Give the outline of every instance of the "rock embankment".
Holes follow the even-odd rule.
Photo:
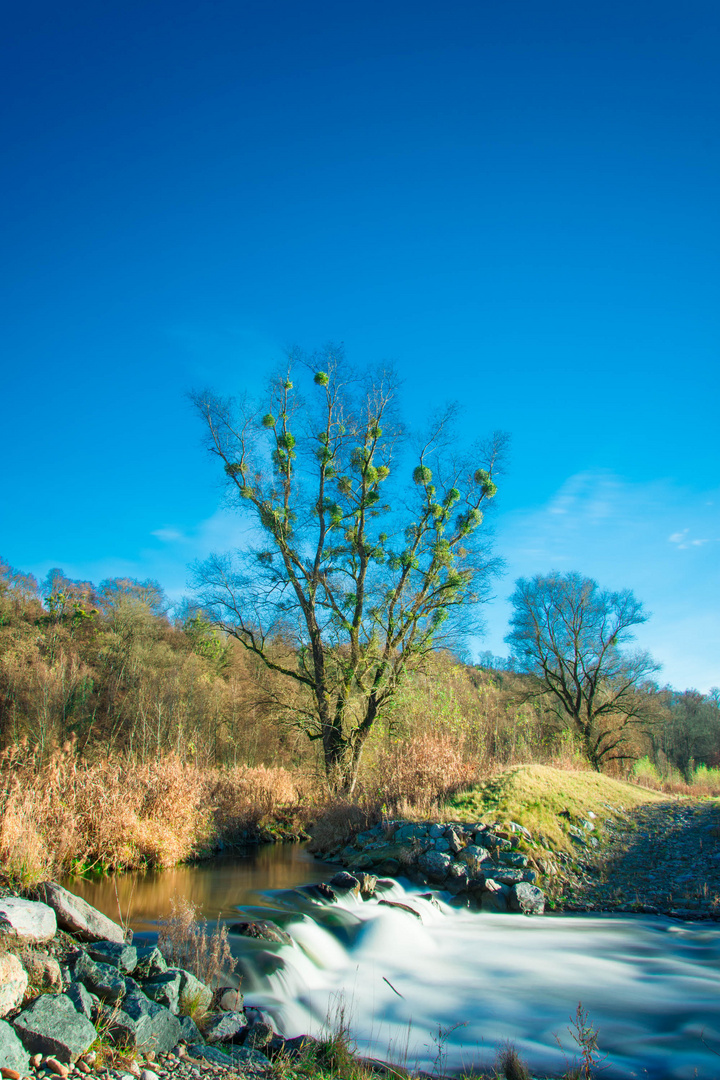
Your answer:
[[[205,1071],[264,1076],[270,1072],[272,1056],[297,1054],[302,1040],[285,1040],[275,1033],[268,1015],[244,1003],[243,995],[231,987],[209,988],[190,971],[169,966],[156,946],[133,946],[130,933],[91,906],[53,882],[39,888],[39,901],[10,896],[0,899],[0,1070],[4,1079],[92,1077],[156,1080],[169,1076],[194,1080]]]
[[[353,873],[369,871],[390,876],[403,876],[420,885],[431,884],[451,893],[459,902],[483,911],[540,914],[545,910],[544,892],[535,884],[538,875],[527,856],[517,849],[521,839],[531,840],[529,832],[516,822],[502,827],[479,822],[423,823],[404,821],[386,821],[358,834],[350,843],[319,852],[325,858],[338,861]]]

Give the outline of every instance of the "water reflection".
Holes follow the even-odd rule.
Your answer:
[[[268,890],[292,889],[300,885],[325,880],[337,871],[337,866],[315,860],[302,845],[265,845],[249,848],[247,853],[203,863],[156,872],[119,874],[98,880],[88,880],[76,877],[66,879],[62,884],[116,921],[129,919],[129,925],[136,931],[151,931],[157,929],[157,920],[169,915],[171,898],[177,894],[193,902],[208,920],[236,918],[238,907],[263,904],[263,894]]]

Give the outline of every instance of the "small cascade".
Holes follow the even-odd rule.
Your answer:
[[[490,1070],[499,1047],[509,1039],[536,1072],[563,1073],[579,1052],[568,1029],[580,1001],[598,1032],[601,1050],[608,1054],[606,1078],[648,1077],[653,1078],[717,1077],[720,1048],[720,924],[713,923],[686,925],[651,917],[555,916],[529,917],[469,913],[395,884],[368,901],[340,892],[336,902],[327,902],[312,887],[264,894],[268,904],[242,908],[242,918],[272,920],[292,937],[290,946],[231,935],[246,997],[271,1013],[279,1030],[288,1037],[327,1032],[341,1015],[349,1022],[361,1054],[398,1060],[398,1047],[407,1066],[429,1069],[441,1062],[444,1072],[483,1068]]]

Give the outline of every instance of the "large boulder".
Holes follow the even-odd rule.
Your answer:
[[[14,1069],[24,1077],[29,1073],[29,1056],[13,1027],[5,1021],[0,1020],[0,1069]]]
[[[354,893],[355,895],[359,895],[360,891],[360,879],[346,871],[340,871],[331,878],[329,884],[333,888]]]
[[[72,1063],[88,1050],[98,1036],[96,1029],[86,1016],[76,1010],[74,1002],[66,995],[43,994],[15,1019],[14,1026],[25,1048],[32,1053],[40,1053],[53,1056],[62,1062]]]
[[[138,989],[130,988],[122,1002],[122,1007],[108,1012],[110,1023],[109,1034],[116,1042],[123,1042],[142,1053],[152,1050],[158,1053],[167,1053],[176,1046],[182,1035],[182,1031],[179,1019],[166,1008],[151,1000]]]
[[[40,902],[11,897],[0,899],[0,932],[16,938],[20,943],[37,944],[51,940],[55,935],[57,928],[57,921],[52,907]]]
[[[143,992],[153,1001],[169,1009],[174,1014],[178,1014],[182,987],[182,975],[180,969],[170,969],[164,973],[143,983]]]
[[[512,911],[519,911],[528,915],[540,915],[544,913],[545,899],[543,892],[538,887],[526,882],[520,882],[511,887],[509,899],[509,905]]]
[[[122,927],[82,899],[74,895],[55,882],[45,882],[39,888],[39,893],[45,902],[55,913],[58,925],[63,929],[78,936],[83,940],[96,942],[105,941],[124,943],[125,933]]]
[[[452,860],[451,856],[443,852],[430,850],[421,854],[418,859],[418,866],[431,880],[442,881],[447,877]]]
[[[487,879],[484,884],[483,891],[479,898],[481,910],[490,913],[503,913],[508,911],[508,900],[510,892],[509,887],[500,883],[493,879]]]
[[[120,974],[116,968],[108,964],[98,963],[88,960],[86,964],[82,965],[78,978],[90,992],[105,1002],[116,1003],[122,1000],[126,992],[126,980]]]
[[[137,964],[133,974],[136,979],[149,979],[166,971],[168,966],[161,952],[156,946],[151,945],[149,946],[140,946],[136,948],[137,956]]]
[[[0,1016],[4,1016],[22,1003],[28,984],[28,974],[16,955],[10,953],[0,955]]]

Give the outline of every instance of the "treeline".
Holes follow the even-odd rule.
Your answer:
[[[73,580],[53,569],[42,584],[0,560],[0,750],[27,742],[44,755],[72,740],[79,755],[89,760],[127,754],[142,765],[171,753],[195,766],[266,765],[320,772],[317,746],[304,733],[302,689],[291,690],[237,642],[220,636],[198,610],[186,605],[175,614],[157,582],[110,578],[97,585]],[[448,653],[436,652],[402,684],[366,749],[363,771],[368,785],[382,784],[390,792],[436,790],[437,773],[463,778],[471,768],[482,773],[510,764],[532,761],[571,765],[581,763],[573,737],[546,697],[530,695],[523,675],[486,653],[478,666],[465,665]],[[681,692],[648,684],[641,689],[648,699],[647,721],[630,732],[616,771],[628,771],[633,760],[647,756],[661,777],[674,770],[689,783],[697,766],[720,767],[720,693]],[[278,649],[287,655],[287,643],[278,641]]]

